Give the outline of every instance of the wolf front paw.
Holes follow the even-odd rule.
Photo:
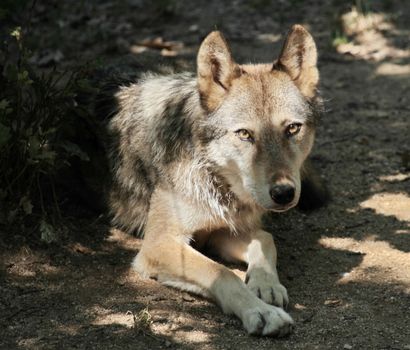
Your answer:
[[[294,323],[291,317],[281,308],[263,303],[261,306],[252,308],[244,312],[242,319],[243,324],[248,333],[253,335],[272,336],[282,337],[288,335],[292,331]]]
[[[256,268],[248,273],[246,283],[248,287],[252,292],[266,303],[275,305],[281,307],[287,306],[289,301],[287,291],[285,287],[280,283],[276,275],[272,273],[269,273],[261,269]]]

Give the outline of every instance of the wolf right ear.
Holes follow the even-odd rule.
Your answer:
[[[218,31],[213,31],[205,38],[200,47],[197,58],[198,84],[201,100],[204,108],[209,111],[215,110],[220,104],[225,96],[231,85],[232,80],[240,75],[240,69],[233,59],[229,48],[222,34]]]
[[[288,34],[283,47],[279,58],[272,69],[284,70],[291,78],[304,96],[309,99],[313,98],[316,94],[317,87],[319,80],[319,73],[317,67],[317,50],[314,40],[308,31],[302,25],[294,25]]]

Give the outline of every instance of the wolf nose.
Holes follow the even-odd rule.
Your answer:
[[[289,185],[274,185],[270,191],[271,198],[273,199],[275,203],[282,205],[288,204],[289,203],[294,199],[295,191],[294,187],[293,187]]]

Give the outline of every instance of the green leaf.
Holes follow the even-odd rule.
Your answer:
[[[24,196],[20,201],[20,204],[24,212],[28,215],[32,214],[33,205],[32,205],[31,201],[28,197]]]
[[[59,237],[57,230],[51,225],[47,223],[44,219],[42,219],[40,224],[40,228],[41,240],[45,242],[46,243],[52,243],[58,241]]]
[[[21,81],[26,80],[28,77],[28,73],[25,69],[24,71],[18,73],[18,80]]]
[[[24,71],[18,73],[17,76],[17,80],[22,83],[24,84],[28,84],[29,85],[33,83],[33,81],[29,78],[29,74],[28,71],[24,70]]]
[[[21,28],[22,27],[18,26],[9,34],[14,37],[18,40],[21,38]]]
[[[0,102],[0,110],[6,110],[9,105],[9,101],[6,99],[2,99]]]
[[[0,119],[2,119],[6,116],[13,112],[13,109],[10,104],[10,101],[6,100],[8,99],[4,99],[0,101]]]

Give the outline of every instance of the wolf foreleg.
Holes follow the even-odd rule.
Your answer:
[[[157,278],[161,282],[181,288],[199,292],[213,298],[221,307],[225,313],[234,314],[242,320],[244,326],[249,333],[270,336],[282,336],[289,333],[293,324],[292,318],[282,309],[265,303],[254,295],[234,273],[224,266],[206,257],[181,240],[171,235],[161,235],[161,239],[156,241],[146,240],[140,252],[134,260],[133,267],[139,272],[144,275]]]
[[[237,260],[245,262],[248,264],[246,283],[249,289],[260,298],[267,303],[276,305],[282,307],[288,303],[288,295],[285,287],[280,283],[276,267],[277,259],[277,252],[272,235],[265,231],[261,230],[257,230],[248,234],[242,233],[237,236],[232,235],[228,232],[218,232],[213,235],[208,243],[210,248],[224,259],[228,261]]]

